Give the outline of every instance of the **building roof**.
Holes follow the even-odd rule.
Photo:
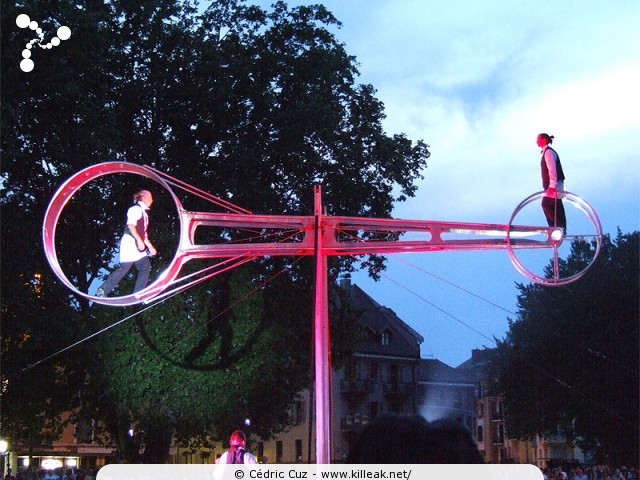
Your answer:
[[[480,368],[486,365],[489,360],[491,353],[496,349],[488,349],[473,349],[471,358],[462,363],[456,368],[460,370],[472,370]]]
[[[473,372],[454,368],[436,359],[426,359],[422,358],[420,362],[418,373],[418,382],[423,383],[474,384],[474,379]]]
[[[358,353],[371,354],[407,356],[420,358],[420,345],[425,339],[398,317],[393,310],[378,303],[355,284],[343,280],[340,285],[348,292],[348,300],[351,308],[360,314],[360,324],[365,332],[357,348]],[[388,334],[390,341],[389,345],[383,345],[382,338],[383,334]]]

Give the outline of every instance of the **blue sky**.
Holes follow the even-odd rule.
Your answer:
[[[328,0],[321,2],[288,1],[289,5],[322,3],[344,24],[335,35],[359,61],[360,83],[373,83],[386,110],[385,130],[390,134],[404,132],[413,140],[424,139],[431,147],[432,154],[416,197],[396,207],[395,218],[507,224],[514,209],[525,198],[541,189],[536,135],[542,131],[556,136],[553,146],[559,151],[567,178],[565,188],[586,200],[598,213],[604,232],[615,236],[618,226],[625,234],[640,228],[640,2],[629,0],[610,2],[552,1]],[[424,337],[421,354],[455,366],[469,358],[472,349],[493,346],[493,337],[502,338],[508,328],[507,317],[515,318],[517,292],[515,282],[529,282],[513,268],[505,251],[472,251],[389,256],[388,269],[379,283],[357,274],[352,280],[380,303],[391,308]],[[254,1],[265,8],[272,2]]]

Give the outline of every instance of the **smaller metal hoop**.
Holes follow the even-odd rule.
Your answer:
[[[580,197],[570,192],[562,192],[562,200],[572,205],[586,216],[593,228],[593,232],[586,233],[582,235],[566,235],[561,238],[556,237],[559,229],[550,226],[547,232],[553,253],[553,276],[549,278],[538,275],[526,268],[514,253],[514,241],[511,235],[514,220],[524,207],[534,202],[542,200],[545,192],[540,191],[526,198],[516,207],[509,220],[507,235],[507,249],[510,260],[518,272],[534,283],[546,286],[560,286],[569,284],[581,278],[594,263],[600,253],[602,242],[602,228],[598,217],[594,209]],[[592,259],[584,269],[567,277],[561,277],[558,268],[558,247],[565,241],[595,241],[595,250]]]

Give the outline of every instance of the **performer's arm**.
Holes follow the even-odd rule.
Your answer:
[[[154,256],[157,254],[157,250],[156,249],[148,238],[145,238],[144,243],[149,250],[149,254],[152,256]]]
[[[144,251],[145,249],[146,242],[138,232],[136,226],[136,224],[128,224],[127,227],[129,231],[129,232],[134,238],[136,242],[136,246],[139,251]]]
[[[545,161],[549,174],[549,184],[548,191],[555,192],[557,185],[557,169],[556,167],[557,163],[557,159],[555,153],[549,148],[547,148],[544,154]]]

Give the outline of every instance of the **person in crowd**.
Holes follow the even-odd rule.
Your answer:
[[[588,476],[584,473],[580,467],[578,467],[577,469],[576,467],[575,473],[573,477],[574,480],[588,480]]]
[[[135,264],[137,271],[137,276],[134,288],[134,293],[146,287],[148,282],[151,268],[150,256],[155,256],[157,252],[147,235],[149,220],[148,212],[154,200],[150,190],[140,190],[133,195],[134,205],[128,209],[125,230],[120,240],[119,257],[119,266],[110,275],[107,280],[96,290],[95,297],[106,297],[111,292]]]
[[[447,421],[428,422],[420,415],[400,415],[386,414],[374,420],[363,429],[357,441],[350,450],[347,461],[354,464],[470,464],[483,463],[483,459],[469,432],[460,424]]]
[[[557,473],[557,478],[560,480],[568,480],[568,476],[567,472],[564,471],[562,466],[558,466],[556,471]]]
[[[567,225],[566,216],[562,200],[562,193],[564,189],[564,182],[565,178],[558,154],[551,146],[554,136],[546,133],[540,133],[537,137],[537,144],[541,151],[541,167],[542,185],[545,192],[542,201],[542,208],[549,227],[561,227],[566,235]]]
[[[622,473],[621,469],[619,468],[615,468],[614,473],[611,477],[611,480],[626,480],[626,478]]]
[[[219,464],[257,464],[256,457],[246,450],[246,435],[240,430],[236,430],[231,434],[229,443],[231,448],[222,454],[219,460]]]

